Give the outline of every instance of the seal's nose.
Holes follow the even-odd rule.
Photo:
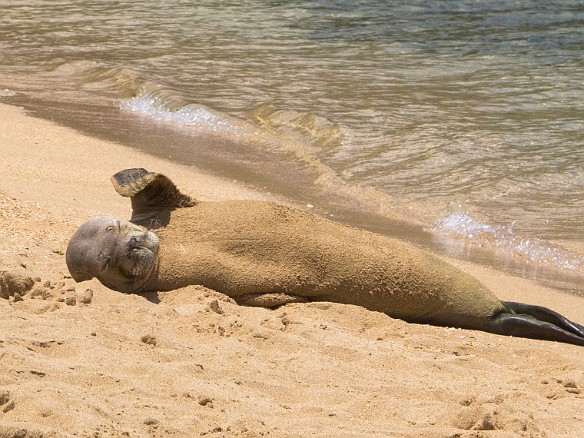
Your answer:
[[[132,236],[129,240],[128,246],[130,250],[145,248],[150,246],[149,242],[152,240],[150,236],[152,234],[149,232],[144,230],[140,235],[136,235]]]

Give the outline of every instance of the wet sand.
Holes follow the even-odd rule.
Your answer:
[[[221,293],[195,286],[150,296],[127,295],[111,291],[94,280],[77,284],[69,277],[63,256],[68,239],[78,225],[94,215],[108,214],[129,217],[130,203],[116,194],[109,181],[110,174],[127,167],[143,167],[168,174],[186,192],[200,199],[271,199],[271,195],[115,144],[83,136],[76,131],[24,115],[19,108],[0,105],[0,239],[0,271],[19,272],[36,280],[32,286],[20,283],[2,288],[0,342],[0,436],[122,436],[256,436],[447,437],[578,436],[584,434],[584,355],[581,347],[541,341],[504,337],[480,332],[410,324],[352,306],[324,303],[287,305],[275,311],[238,306]],[[467,262],[452,261],[491,287],[500,298],[549,306],[580,323],[584,322],[584,299]]]

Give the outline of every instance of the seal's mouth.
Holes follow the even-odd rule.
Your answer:
[[[118,271],[121,276],[127,279],[134,280],[138,279],[145,280],[153,269],[158,252],[159,244],[159,240],[157,235],[150,231],[146,231],[139,234],[132,235],[127,244],[126,255],[122,260],[124,261],[118,265]]]

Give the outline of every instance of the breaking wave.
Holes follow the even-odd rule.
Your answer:
[[[235,136],[243,135],[245,131],[242,127],[240,121],[235,118],[211,109],[202,105],[191,104],[175,109],[170,109],[165,103],[163,98],[150,94],[143,94],[133,98],[120,101],[120,108],[149,118],[156,121],[170,123],[182,127],[194,128],[199,132],[210,134],[214,133],[229,134]]]

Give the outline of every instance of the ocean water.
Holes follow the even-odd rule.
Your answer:
[[[174,160],[235,179],[290,198],[337,219],[398,236],[458,257],[468,257],[567,289],[584,291],[584,3],[578,0],[509,2],[505,1],[274,1],[242,0],[235,2],[195,1],[5,1],[0,2],[0,101],[23,106],[31,113]]]

